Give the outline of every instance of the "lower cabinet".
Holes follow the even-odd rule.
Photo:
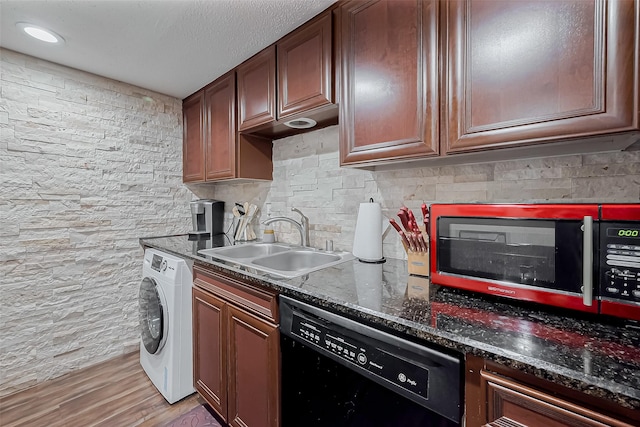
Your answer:
[[[196,266],[194,270],[193,306],[194,383],[197,391],[230,426],[245,427],[276,427],[280,425],[280,388],[279,333],[277,323],[277,310],[276,295],[253,286],[230,279]]]
[[[515,422],[527,426],[632,426],[626,422],[609,417],[591,408],[573,403],[548,393],[543,392],[502,376],[483,371],[481,375],[487,395],[487,426],[497,426],[511,425]]]
[[[194,385],[199,394],[226,420],[227,394],[226,353],[223,349],[224,337],[226,331],[225,322],[226,303],[210,294],[194,287],[192,291],[193,298],[192,302],[193,324]]]
[[[599,426],[629,427],[640,425],[640,414],[609,401],[580,393],[518,371],[476,358],[467,358],[466,397],[466,426],[501,427],[536,427],[540,426],[551,427],[576,427]]]

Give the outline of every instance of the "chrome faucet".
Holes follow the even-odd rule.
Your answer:
[[[280,216],[266,219],[263,223],[265,225],[280,221],[288,222],[295,226],[299,232],[301,237],[301,246],[309,246],[309,220],[299,209],[293,208],[290,210],[297,213],[301,216],[300,222],[297,221],[288,217]]]

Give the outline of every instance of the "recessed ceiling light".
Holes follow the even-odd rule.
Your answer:
[[[30,36],[47,43],[56,44],[60,44],[64,43],[64,39],[59,35],[50,30],[31,24],[24,22],[20,22],[15,24],[26,33]]]

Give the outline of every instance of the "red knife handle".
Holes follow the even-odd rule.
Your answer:
[[[421,252],[422,250],[419,237],[417,233],[413,232],[412,233],[412,237],[415,243],[416,251],[417,252]]]
[[[429,234],[429,221],[430,217],[428,209],[426,204],[423,203],[421,207],[422,212],[423,216],[423,223],[425,227],[425,232]]]
[[[412,231],[416,232],[419,231],[419,228],[418,228],[416,219],[412,211],[410,210],[408,210],[409,225],[410,225]]]
[[[413,245],[411,241],[407,238],[407,234],[402,231],[400,233],[405,250],[408,249],[412,250]]]
[[[406,248],[410,248],[411,246],[405,234],[397,223],[394,219],[389,219],[389,221],[399,234],[402,239],[404,247]]]
[[[389,219],[390,224],[395,228],[398,233],[402,232],[402,230],[395,220],[391,218],[392,219]]]
[[[401,221],[405,230],[407,232],[411,231],[411,227],[409,221],[409,217],[406,211],[402,209],[397,213],[397,215]]]
[[[419,243],[423,252],[428,252],[428,246],[424,238],[423,234],[418,232],[417,234]]]
[[[411,232],[406,232],[408,233],[403,233],[407,239],[407,242],[408,240],[410,250],[415,252],[417,249],[417,243],[415,240],[415,238]]]

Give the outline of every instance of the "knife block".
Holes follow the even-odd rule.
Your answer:
[[[407,250],[408,262],[408,273],[411,275],[416,275],[429,277],[430,273],[429,262],[429,252],[414,252],[409,249]]]
[[[430,273],[429,255],[429,251],[424,252],[422,251],[413,251],[405,245],[404,247],[408,257],[408,273],[411,275],[415,275],[429,277]],[[428,234],[425,232],[424,227],[421,226],[422,235],[428,246],[429,240]]]

